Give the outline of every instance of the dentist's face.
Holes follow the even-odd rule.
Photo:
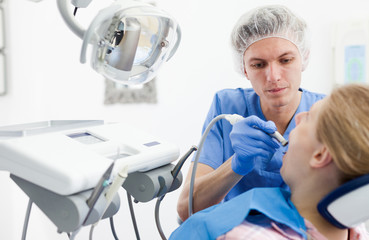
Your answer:
[[[321,108],[325,101],[325,99],[316,102],[311,108],[309,112],[304,112],[300,113],[295,116],[296,126],[291,132],[289,136],[289,145],[287,153],[283,156],[283,163],[280,171],[283,179],[289,185],[292,190],[294,185],[300,181],[305,181],[309,174],[310,169],[309,165],[309,161],[313,158],[317,150],[321,148],[321,143],[317,140],[316,131],[317,121],[319,114]]]
[[[285,106],[291,103],[291,101],[299,101],[298,91],[301,82],[302,64],[301,57],[297,48],[293,43],[285,39],[279,38],[267,38],[253,43],[245,52],[244,56],[245,72],[246,77],[249,79],[255,91],[260,97],[262,107],[272,108]]]

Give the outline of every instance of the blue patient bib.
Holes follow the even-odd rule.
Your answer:
[[[180,240],[197,239],[214,239],[228,232],[243,222],[250,213],[251,210],[255,210],[261,213],[273,221],[286,225],[298,233],[306,239],[306,227],[303,219],[293,204],[290,200],[290,193],[283,189],[279,188],[254,188],[236,197],[229,201],[210,207],[194,214],[188,219],[178,228],[171,234],[170,239]]]

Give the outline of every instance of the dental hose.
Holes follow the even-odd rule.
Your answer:
[[[192,146],[181,158],[175,166],[171,172],[172,176],[173,176],[173,180],[170,187],[167,191],[170,191],[177,177],[178,176],[183,165],[190,155],[195,151],[197,151],[197,146]],[[155,221],[157,229],[162,240],[167,240],[167,239],[162,229],[160,221],[159,214],[160,205],[165,196],[167,192],[162,195],[163,196],[158,197],[156,202],[155,209]]]
[[[194,184],[199,157],[203,147],[203,145],[208,134],[215,123],[221,119],[225,119],[226,120],[232,125],[233,125],[243,119],[244,119],[244,117],[240,115],[236,114],[221,114],[216,117],[209,123],[202,136],[199,143],[197,153],[195,157],[191,178],[189,193],[189,209],[188,207],[189,214],[189,218],[193,213],[193,196]],[[282,144],[284,146],[288,145],[288,141],[285,139],[283,137],[278,131],[273,132],[275,133],[268,134]]]
[[[198,149],[195,158],[192,171],[190,184],[189,195],[189,207],[188,212],[189,210],[189,215],[190,217],[193,213],[193,191],[195,178],[196,174],[197,166],[199,158],[202,148],[207,136],[211,129],[214,124],[221,119],[226,119],[226,117],[230,115],[226,114],[221,114],[216,117],[209,123],[202,136],[198,145]]]

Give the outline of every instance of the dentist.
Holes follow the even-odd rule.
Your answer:
[[[287,139],[291,130],[295,128],[295,117],[297,113],[308,111],[315,102],[324,98],[323,94],[314,93],[300,88],[302,74],[308,63],[310,49],[309,44],[308,31],[306,23],[284,6],[276,5],[258,7],[242,15],[234,27],[231,36],[231,42],[236,62],[237,69],[251,82],[252,88],[248,89],[225,89],[216,93],[206,119],[203,126],[204,131],[212,119],[221,114],[238,114],[246,118],[232,126],[225,120],[218,121],[208,135],[203,147],[197,169],[193,197],[193,211],[196,212],[223,201],[227,201],[250,189],[257,187],[277,187],[288,188],[280,174],[283,153],[288,149],[271,139],[267,133],[272,133],[277,130]],[[190,180],[193,167],[192,162],[185,183],[178,201],[177,209],[179,216],[183,221],[189,217],[188,205]]]

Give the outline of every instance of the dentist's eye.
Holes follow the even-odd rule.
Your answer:
[[[267,65],[263,62],[253,62],[255,63],[251,63],[250,65],[252,68],[259,69],[263,68]]]
[[[281,59],[280,62],[283,64],[287,64],[291,62],[292,62],[293,58],[283,58],[285,59]]]

